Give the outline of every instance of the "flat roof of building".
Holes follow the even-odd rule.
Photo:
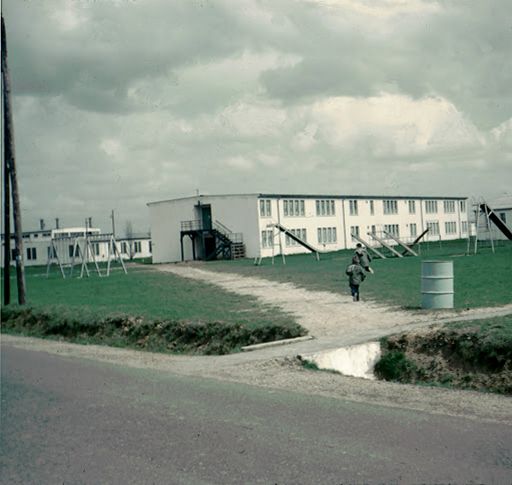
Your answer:
[[[416,196],[380,195],[354,195],[332,194],[310,194],[270,193],[246,193],[242,194],[211,194],[213,195],[202,194],[163,200],[158,201],[148,202],[147,206],[168,202],[183,200],[194,199],[222,197],[242,197],[253,196],[258,198],[303,199],[353,199],[396,200],[468,200],[466,196]]]

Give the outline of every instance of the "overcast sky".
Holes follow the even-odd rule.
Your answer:
[[[85,217],[92,216],[94,224],[108,230],[110,209],[116,209],[118,233],[129,219],[137,231],[149,230],[147,202],[196,194],[260,192],[351,194],[500,196],[512,192],[512,5],[510,0],[435,1],[409,0],[172,0],[3,0],[3,13],[7,26],[9,63],[14,94],[14,124],[24,229],[37,228],[40,217],[50,226],[58,216],[62,225],[82,225]]]

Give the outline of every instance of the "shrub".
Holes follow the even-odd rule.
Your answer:
[[[415,377],[417,372],[417,368],[415,364],[409,360],[407,358],[404,352],[397,350],[392,350],[382,356],[375,366],[375,374],[382,379],[392,381],[397,381],[399,380],[408,381]]]

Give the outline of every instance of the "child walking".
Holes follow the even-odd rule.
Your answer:
[[[373,269],[370,267],[370,263],[372,259],[365,248],[363,247],[361,243],[357,243],[354,255],[355,258],[357,258],[359,263],[367,272],[374,273]]]
[[[354,256],[351,264],[346,267],[346,273],[349,277],[349,284],[351,291],[352,296],[354,301],[359,301],[360,299],[359,287],[366,277],[364,269],[361,265],[359,259],[355,256]]]

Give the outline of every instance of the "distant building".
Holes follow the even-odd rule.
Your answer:
[[[110,235],[101,234],[101,230],[97,228],[75,227],[68,227],[59,229],[27,231],[23,233],[24,262],[26,266],[46,265],[50,256],[52,239],[57,249],[59,258],[62,264],[70,264],[73,258],[73,252],[78,257],[77,251],[74,247],[76,239],[83,250],[83,241],[86,234],[90,237],[95,259],[98,263],[108,261],[108,239]],[[149,235],[139,235],[131,238],[116,239],[118,249],[124,260],[151,257],[151,239]],[[11,233],[11,265],[15,260],[15,244],[14,237]],[[3,267],[5,238],[3,233],[1,237],[2,242],[1,263]]]
[[[467,197],[368,196],[265,194],[240,194],[236,195],[202,195],[148,203],[153,243],[153,263],[198,259],[210,259],[243,255],[249,257],[270,256],[274,253],[294,254],[308,251],[293,236],[321,251],[332,251],[354,247],[357,242],[352,236],[356,235],[370,243],[372,239],[366,234],[384,235],[391,234],[406,242],[411,242],[425,230],[429,229],[425,240],[450,240],[468,237],[468,210]],[[275,230],[276,223],[287,229],[288,234]]]

